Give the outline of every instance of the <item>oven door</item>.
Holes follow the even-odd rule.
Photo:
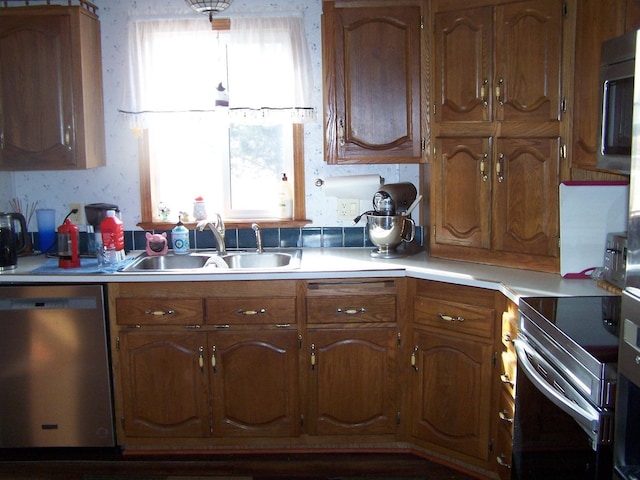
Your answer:
[[[513,456],[514,479],[531,480],[557,478],[581,480],[590,479],[611,479],[613,456],[611,441],[613,420],[613,412],[599,410],[578,393],[565,379],[528,341],[525,336],[520,336],[515,342],[518,357]]]

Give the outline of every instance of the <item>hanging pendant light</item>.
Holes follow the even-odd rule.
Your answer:
[[[194,10],[199,13],[205,14],[209,14],[209,20],[212,21],[213,15],[217,14],[227,9],[231,4],[233,0],[185,0],[186,3]]]

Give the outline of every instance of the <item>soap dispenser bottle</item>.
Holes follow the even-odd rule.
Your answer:
[[[188,254],[190,250],[189,239],[189,231],[180,220],[177,225],[172,229],[171,235],[174,254]]]
[[[280,184],[280,188],[278,196],[278,214],[279,218],[284,219],[291,219],[293,216],[293,198],[291,188],[286,173],[282,173],[282,178]]]

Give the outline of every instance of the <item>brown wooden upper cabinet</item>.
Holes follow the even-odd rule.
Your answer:
[[[475,2],[473,8],[465,8],[462,0],[438,1],[434,6],[432,127],[433,135],[430,185],[431,195],[431,219],[430,254],[434,256],[554,272],[559,268],[558,189],[563,148],[562,137],[566,122],[563,113],[563,51],[565,11],[563,0],[535,0],[492,5],[496,2]]]
[[[598,0],[580,0],[577,4],[576,51],[575,56],[575,82],[573,96],[573,123],[572,166],[587,170],[596,170],[596,158],[599,123],[599,98],[601,89],[599,77],[600,51],[602,42],[622,34],[626,31],[639,28],[640,20],[640,2],[636,0],[612,0],[605,2]]]
[[[94,168],[105,164],[104,110],[103,106],[100,25],[95,13],[82,6],[0,7],[0,170],[41,170]]]
[[[324,1],[323,6],[323,67],[324,89],[325,152],[327,164],[418,163],[422,160],[421,105],[421,28],[423,19],[422,2],[376,2],[374,6],[351,5],[347,2]]]
[[[562,3],[555,0],[510,3],[494,7],[490,6],[441,12],[435,14],[434,60],[434,117],[437,122],[475,122],[558,121],[560,117],[560,82],[562,26]]]

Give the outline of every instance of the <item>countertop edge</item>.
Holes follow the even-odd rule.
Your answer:
[[[154,272],[76,273],[68,271],[49,274],[35,274],[31,272],[47,260],[42,256],[19,257],[17,269],[0,272],[0,285],[35,283],[108,283],[186,281],[209,281],[290,279],[295,280],[333,278],[359,278],[380,277],[411,278],[438,281],[499,291],[516,304],[521,297],[532,296],[604,296],[613,294],[600,287],[592,279],[565,279],[559,274],[553,274],[479,264],[478,263],[439,259],[431,257],[425,252],[402,258],[390,259],[371,258],[369,248],[304,248],[300,269],[254,270],[196,273],[172,272]],[[130,252],[129,257],[136,256],[141,252]]]

